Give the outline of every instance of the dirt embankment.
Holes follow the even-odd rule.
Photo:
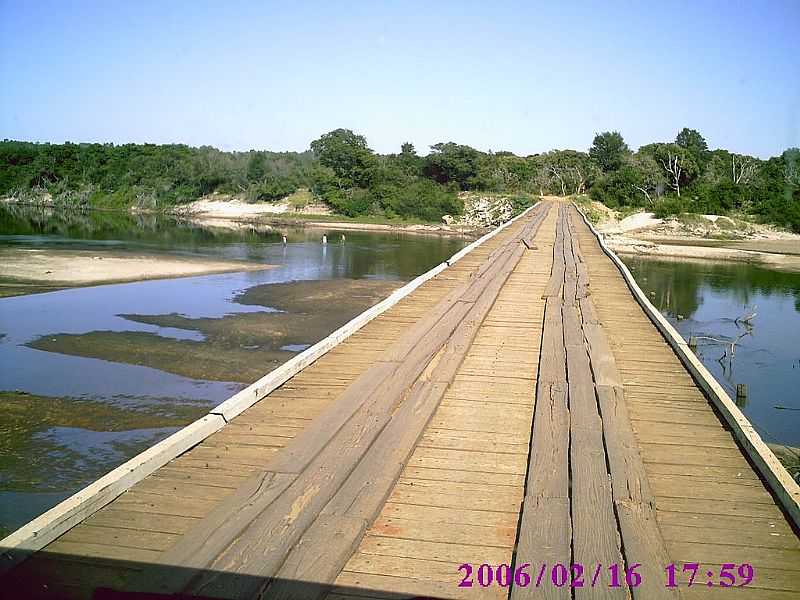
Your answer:
[[[172,278],[230,272],[262,270],[273,267],[269,265],[238,261],[208,260],[203,258],[139,254],[114,251],[98,251],[36,249],[8,247],[0,249],[0,297],[53,290],[74,287],[154,279]]]
[[[641,212],[620,219],[618,214],[594,201],[586,210],[595,221],[598,229],[604,236],[609,247],[618,253],[682,259],[698,259],[736,261],[754,263],[781,270],[800,272],[800,235],[779,230],[773,227],[729,217],[713,215],[685,214],[665,219],[656,218],[653,213]]]

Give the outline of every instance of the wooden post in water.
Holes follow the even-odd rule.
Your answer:
[[[737,402],[742,401],[746,402],[748,394],[748,388],[747,384],[736,384],[736,398]]]
[[[697,338],[694,336],[690,336],[688,342],[689,347],[694,351],[696,350],[697,346]]]

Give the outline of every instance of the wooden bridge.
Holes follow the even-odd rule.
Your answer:
[[[195,597],[358,600],[416,597],[459,598],[722,598],[794,599],[800,597],[799,490],[737,409],[571,204],[546,200],[311,350],[282,371],[264,378],[211,413],[3,540],[0,591],[3,597],[95,598]],[[459,587],[468,570],[460,565],[473,564],[472,587]],[[485,563],[500,580],[486,587]],[[700,563],[691,587],[686,564]],[[677,565],[675,587],[667,586],[671,564]],[[612,565],[620,566],[615,587]]]

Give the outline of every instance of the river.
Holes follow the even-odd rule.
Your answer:
[[[697,338],[696,355],[735,400],[737,383],[748,385],[748,397],[738,399],[737,404],[767,442],[800,447],[800,304],[800,274],[770,270],[746,263],[728,262],[661,260],[644,257],[621,256],[639,284],[654,304],[687,340],[693,336]],[[746,322],[741,319],[754,313],[754,317]]]

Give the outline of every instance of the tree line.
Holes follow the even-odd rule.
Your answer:
[[[445,214],[459,214],[463,208],[460,191],[492,192],[510,195],[516,207],[529,204],[536,195],[587,194],[610,207],[644,207],[662,216],[684,212],[725,214],[733,212],[751,214],[760,219],[800,231],[800,149],[792,148],[767,160],[719,149],[711,150],[698,130],[683,128],[672,142],[647,144],[632,152],[618,131],[598,133],[588,151],[558,150],[522,157],[509,152],[484,152],[453,142],[434,144],[426,156],[420,156],[410,142],[402,145],[399,153],[380,155],[369,148],[366,138],[346,129],[335,129],[312,142],[307,152],[223,152],[211,147],[192,148],[184,145],[42,144],[6,140],[0,143],[0,195],[49,195],[66,204],[97,206],[158,208],[191,201],[213,192],[238,194],[253,202],[277,200],[305,187],[339,214],[355,217],[368,215],[437,221]]]
[[[267,201],[279,199],[310,183],[309,173],[317,163],[311,152],[224,152],[208,146],[193,148],[185,145],[123,144],[45,144],[4,140],[0,145],[0,195],[36,198],[48,192],[56,202],[78,206],[160,208],[192,201],[214,192],[244,195],[249,201]]]

